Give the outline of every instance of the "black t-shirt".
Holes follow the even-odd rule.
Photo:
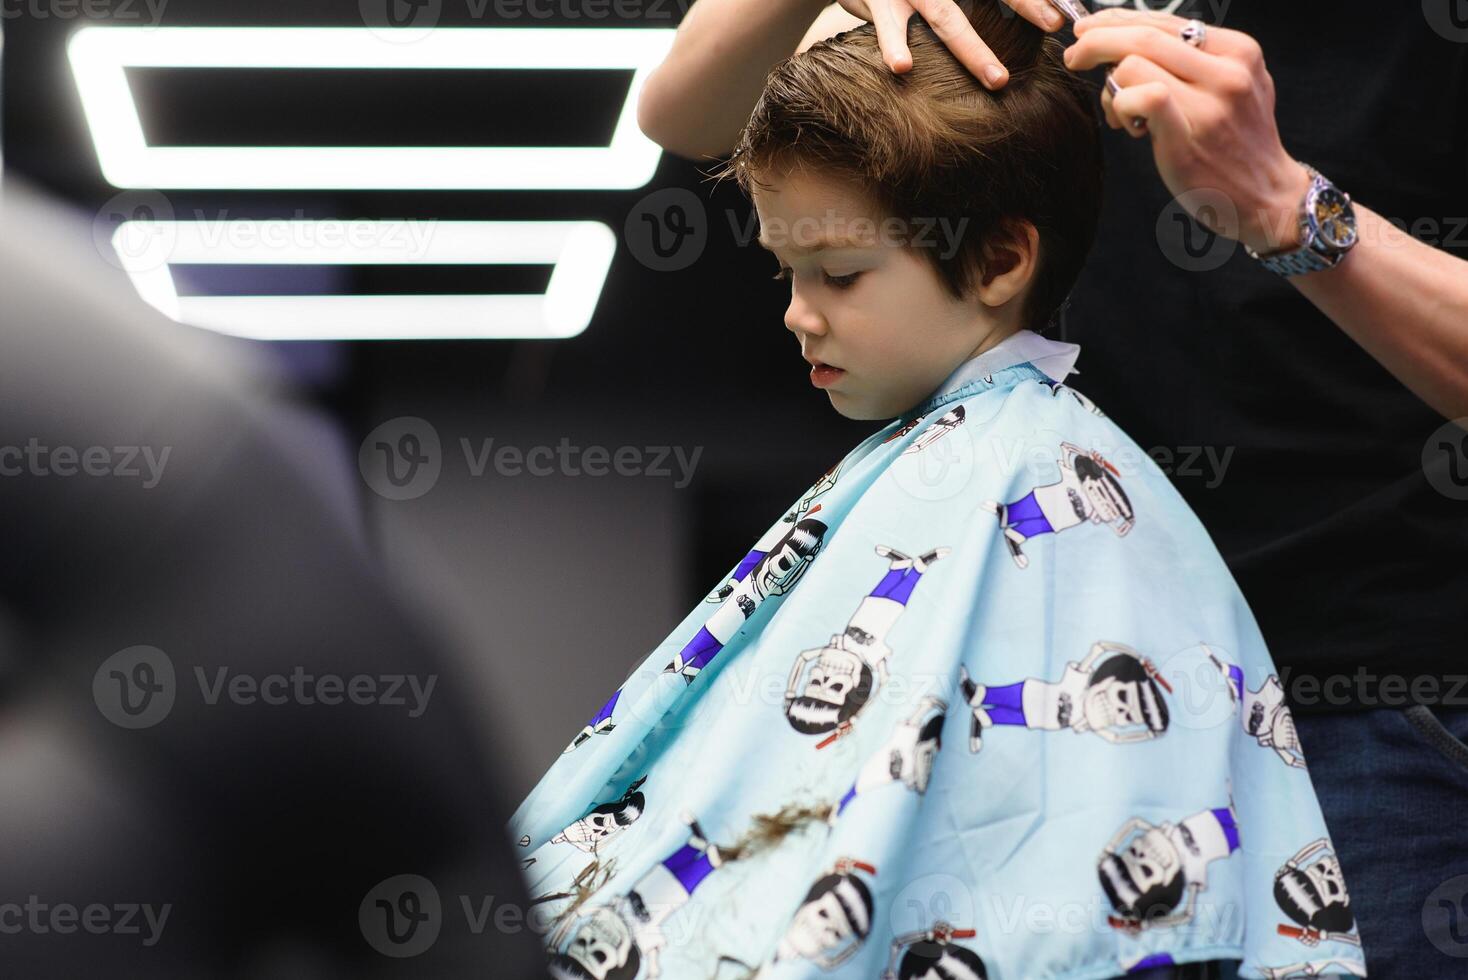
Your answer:
[[[1155,170],[1150,141],[1105,129],[1107,188],[1100,235],[1056,335],[1084,346],[1075,383],[1161,463],[1214,538],[1256,615],[1296,709],[1315,710],[1456,698],[1468,704],[1468,686],[1455,690],[1468,660],[1468,499],[1462,433],[1433,437],[1447,421],[1414,395],[1283,279],[1264,269],[1236,245],[1185,221]],[[1184,0],[1181,13],[1254,35],[1276,84],[1279,129],[1287,152],[1320,170],[1365,207],[1404,224],[1417,237],[1468,259],[1468,4],[1459,0],[1382,4],[1264,0]],[[1346,261],[1370,261],[1360,250]]]

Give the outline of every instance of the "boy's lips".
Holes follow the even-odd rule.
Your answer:
[[[845,370],[817,361],[811,361],[812,367],[810,374],[812,383],[819,388],[827,388],[844,376]]]

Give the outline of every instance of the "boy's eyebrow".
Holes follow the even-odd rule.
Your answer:
[[[830,249],[852,247],[862,247],[868,243],[842,236],[822,236],[809,245],[791,244],[791,251],[803,253],[810,253]],[[773,251],[774,247],[762,233],[757,239],[758,244],[766,250]]]

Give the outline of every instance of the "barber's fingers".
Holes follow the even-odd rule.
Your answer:
[[[1112,74],[1119,87],[1118,94],[1104,93],[1102,103],[1110,126],[1123,129],[1135,138],[1150,134],[1161,140],[1189,137],[1192,130],[1186,107],[1197,99],[1195,91],[1162,67],[1138,55],[1128,55],[1118,64]],[[1144,120],[1144,126],[1135,126],[1134,121]]]
[[[914,12],[920,15],[960,62],[989,89],[1000,89],[1009,81],[1009,72],[985,41],[978,34],[962,9],[952,0],[838,0],[850,12],[874,24],[884,60],[894,72],[904,73],[912,68],[912,57],[906,41],[908,24]],[[1003,0],[1017,14],[1044,30],[1053,31],[1062,28],[1066,21],[1048,0]]]
[[[951,0],[911,0],[912,6],[960,62],[989,89],[996,89],[1004,86],[1009,80],[1008,70],[978,34],[962,9]]]
[[[908,71],[912,65],[911,55],[906,42],[908,22],[915,9],[905,0],[837,0],[837,4],[849,14],[874,25],[880,50],[884,61],[893,72],[902,73]]]
[[[1002,88],[1009,80],[1009,71],[975,30],[967,15],[951,0],[908,0],[960,62],[990,90]],[[1004,0],[1005,4],[1026,20],[1046,31],[1060,30],[1067,21],[1048,0]],[[872,0],[875,4],[885,0]]]
[[[1128,122],[1122,127],[1134,138],[1141,138],[1150,134],[1160,137],[1164,134],[1174,132],[1187,133],[1189,129],[1188,121],[1178,105],[1173,90],[1163,82],[1148,82],[1123,89],[1113,100],[1113,113]],[[1144,120],[1140,127],[1133,123],[1138,120]]]
[[[1171,100],[1185,116],[1197,111],[1208,98],[1201,90],[1185,82],[1162,66],[1140,55],[1131,54],[1125,56],[1110,69],[1109,77],[1115,84],[1115,90],[1109,85],[1102,91],[1102,107],[1108,112],[1113,128],[1129,128],[1123,124],[1129,122],[1130,117],[1123,117],[1115,102],[1127,89],[1151,83],[1163,84],[1171,94]]]
[[[1078,72],[1104,64],[1118,63],[1128,55],[1139,55],[1164,68],[1178,78],[1191,82],[1204,82],[1224,71],[1239,70],[1236,64],[1195,47],[1182,40],[1180,36],[1141,26],[1094,27],[1078,37],[1077,41],[1066,49],[1064,59],[1067,67]]]
[[[856,0],[840,0],[843,7],[857,16],[864,16],[874,25],[883,59],[892,71],[902,74],[912,68],[912,57],[906,41],[908,23],[916,9],[906,0],[866,0],[867,14],[862,14],[853,9]]]
[[[1180,37],[1180,31],[1189,20],[1178,16],[1157,11],[1144,11],[1122,8],[1112,8],[1083,17],[1077,21],[1073,29],[1078,39],[1095,29],[1125,26],[1147,27],[1175,37]],[[1201,50],[1209,54],[1231,58],[1249,64],[1262,59],[1262,51],[1256,39],[1247,33],[1208,24],[1206,38]]]
[[[1049,0],[1003,0],[1006,4],[1034,25],[1048,31],[1060,30],[1068,21]]]

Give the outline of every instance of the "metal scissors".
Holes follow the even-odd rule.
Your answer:
[[[1055,8],[1073,24],[1082,17],[1089,15],[1090,11],[1086,8],[1082,0],[1048,0]],[[1105,78],[1105,86],[1114,98],[1120,93],[1120,87],[1112,76],[1115,66],[1109,66]],[[1146,119],[1137,115],[1131,121],[1134,128],[1140,130],[1146,126]]]

